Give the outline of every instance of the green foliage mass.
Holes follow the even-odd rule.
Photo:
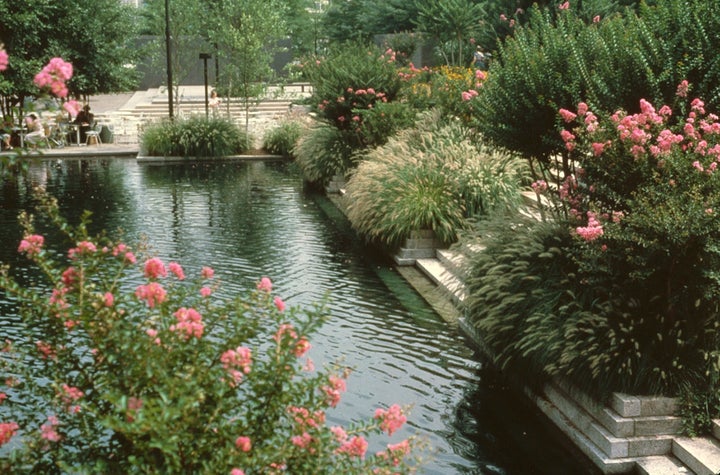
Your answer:
[[[315,61],[310,60],[305,63],[304,72],[313,86],[313,95],[310,100],[314,109],[321,118],[344,133],[349,144],[355,148],[364,148],[382,143],[405,122],[387,121],[382,135],[378,135],[380,129],[375,129],[371,137],[364,136],[360,127],[359,114],[362,110],[366,121],[376,104],[393,102],[397,98],[401,85],[394,60],[378,48],[360,43],[346,44],[330,53],[328,57]]]
[[[417,127],[402,131],[385,145],[369,151],[353,173],[347,185],[348,216],[354,228],[371,240],[392,248],[396,247],[415,230],[433,229],[439,239],[447,243],[455,241],[459,232],[468,226],[468,218],[477,218],[515,204],[519,196],[519,183],[523,173],[523,161],[502,152],[484,147],[476,148],[468,138],[468,131],[456,122],[445,126],[436,114],[427,114]]]
[[[219,157],[239,154],[249,149],[250,145],[249,136],[232,122],[219,118],[192,117],[187,119],[165,120],[148,124],[141,133],[141,147],[148,156],[210,157]]]
[[[337,174],[343,175],[349,170],[356,166],[357,162],[354,149],[349,145],[341,131],[326,124],[317,124],[301,136],[293,152],[305,179],[311,183],[318,184],[324,186]]]
[[[293,150],[303,133],[307,131],[307,123],[298,118],[291,117],[280,121],[278,125],[267,132],[264,138],[264,147],[268,152],[288,157],[293,156]]]
[[[550,10],[531,9],[528,13],[530,20],[500,47],[486,83],[476,118],[479,126],[489,138],[510,149],[519,151],[527,156],[544,159],[563,150],[557,134],[557,109],[571,108],[583,100],[598,112],[611,112],[618,108],[635,111],[640,98],[659,103],[671,103],[677,85],[681,79],[693,79],[694,93],[707,98],[709,105],[718,101],[718,77],[720,66],[714,52],[720,46],[718,36],[709,33],[718,29],[717,15],[710,14],[708,2],[673,0],[659,3],[658,7],[645,7],[638,16],[631,11],[601,19],[598,23],[588,23],[571,9],[556,13]]]

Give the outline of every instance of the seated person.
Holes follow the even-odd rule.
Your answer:
[[[38,116],[34,112],[27,115],[25,119],[26,121],[28,132],[24,140],[34,148],[36,148],[38,143],[45,138],[45,134],[44,127]]]
[[[0,146],[0,150],[12,150],[13,148],[11,141],[12,135],[13,126],[12,121],[6,118],[3,123],[2,128],[0,131],[0,137],[1,141]]]
[[[94,124],[94,114],[91,113],[89,104],[86,104],[83,108],[77,115],[73,122],[79,126],[80,134],[79,139],[80,143],[84,143],[86,140],[86,132],[91,129]]]

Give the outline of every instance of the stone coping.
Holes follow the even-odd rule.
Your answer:
[[[281,155],[261,154],[247,154],[218,157],[189,157],[169,156],[165,157],[149,156],[138,154],[136,158],[138,163],[147,164],[177,164],[193,162],[232,161],[282,161],[290,159]]]

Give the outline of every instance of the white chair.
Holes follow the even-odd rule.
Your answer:
[[[100,136],[100,133],[102,129],[102,125],[96,122],[91,129],[85,132],[86,138],[86,145],[90,144],[91,139],[93,139],[97,145],[101,145],[102,143]]]

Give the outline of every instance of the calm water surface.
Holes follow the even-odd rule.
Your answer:
[[[562,445],[555,431],[543,425],[524,401],[505,389],[456,330],[443,322],[397,274],[389,262],[363,245],[335,209],[324,198],[305,192],[294,166],[282,163],[218,163],[159,166],[139,165],[133,160],[50,161],[33,164],[29,181],[5,181],[0,188],[0,262],[14,262],[21,233],[16,224],[17,211],[31,206],[30,188],[40,184],[58,199],[65,216],[73,220],[83,208],[93,212],[93,231],[122,229],[130,243],[144,235],[160,258],[181,262],[188,270],[209,264],[223,280],[226,292],[244,292],[265,274],[273,279],[275,292],[291,305],[303,305],[319,302],[329,291],[331,319],[312,340],[311,356],[318,365],[340,360],[355,369],[347,381],[348,390],[337,409],[327,415],[331,426],[370,417],[376,408],[396,403],[413,405],[408,426],[392,439],[393,443],[415,434],[428,440],[433,449],[423,474],[588,474],[588,467]],[[13,335],[12,319],[0,315],[2,338]],[[379,440],[369,450],[376,451],[388,440]]]

